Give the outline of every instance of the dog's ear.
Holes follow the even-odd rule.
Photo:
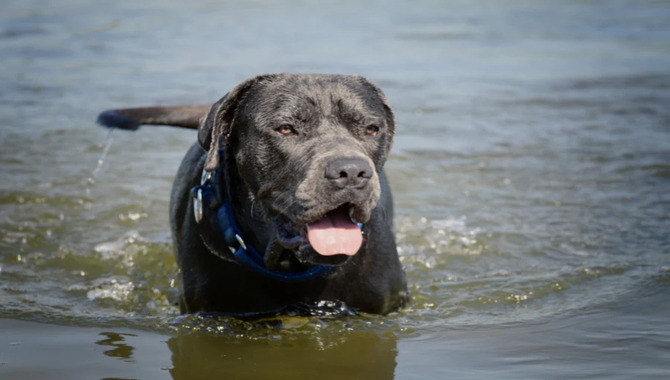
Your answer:
[[[384,161],[385,159],[391,149],[393,143],[393,139],[396,131],[396,123],[395,116],[393,112],[388,103],[386,96],[378,86],[371,82],[366,78],[362,76],[356,76],[361,83],[366,86],[372,89],[375,94],[382,103],[384,109],[385,115],[385,120],[387,125],[388,143],[385,150]]]
[[[198,140],[201,147],[209,152],[205,164],[205,170],[210,171],[216,170],[219,163],[219,156],[218,152],[219,148],[220,140],[229,136],[234,122],[236,111],[245,95],[252,87],[260,82],[272,80],[277,75],[260,75],[240,83],[218,101],[212,105],[208,113],[201,121],[198,130]]]

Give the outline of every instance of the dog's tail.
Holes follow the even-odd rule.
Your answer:
[[[198,129],[201,120],[208,112],[212,106],[210,105],[184,105],[182,106],[164,106],[133,108],[110,110],[105,111],[99,114],[97,121],[100,125],[109,128],[118,128],[128,130],[136,130],[142,125],[162,125],[173,126],[191,129]]]

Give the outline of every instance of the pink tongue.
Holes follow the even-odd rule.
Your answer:
[[[362,245],[362,234],[357,224],[351,221],[344,208],[340,208],[329,213],[320,220],[308,225],[308,232],[307,237],[312,247],[321,255],[328,256],[339,254],[352,255],[356,254]]]

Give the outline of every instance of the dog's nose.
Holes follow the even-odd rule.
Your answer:
[[[348,187],[357,188],[361,188],[365,186],[373,174],[373,169],[367,161],[361,158],[339,158],[328,163],[325,169],[325,178],[327,179],[338,188],[343,189]]]

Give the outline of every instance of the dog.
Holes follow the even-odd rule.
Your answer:
[[[402,307],[408,298],[405,275],[397,253],[393,229],[393,205],[391,193],[383,168],[391,148],[396,128],[395,117],[382,91],[362,76],[314,74],[268,74],[242,81],[212,106],[147,107],[111,110],[99,114],[98,122],[106,127],[134,130],[141,125],[167,125],[197,129],[197,141],[186,154],[178,170],[171,193],[170,212],[171,230],[180,279],[179,307],[182,313],[221,313],[229,315],[249,315],[284,312],[294,305],[316,307],[341,304],[349,310],[385,315]]]

